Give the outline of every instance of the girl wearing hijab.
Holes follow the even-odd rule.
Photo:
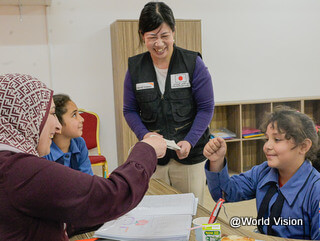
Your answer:
[[[61,127],[55,115],[55,106],[52,100],[53,91],[49,89],[42,83],[29,75],[7,74],[0,77],[0,231],[0,240],[49,241],[67,241],[68,237],[66,227],[70,230],[69,235],[74,231],[87,227],[92,227],[116,218],[126,213],[132,209],[140,202],[148,188],[149,180],[155,170],[158,158],[165,155],[166,145],[164,139],[157,137],[152,137],[136,144],[126,162],[121,166],[114,170],[109,179],[89,175],[39,157],[49,153],[52,140],[55,133],[60,131]]]

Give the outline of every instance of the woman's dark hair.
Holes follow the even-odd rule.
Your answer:
[[[170,7],[163,2],[148,2],[144,7],[141,12],[139,20],[139,29],[138,31],[139,35],[141,44],[142,42],[142,37],[145,33],[153,30],[159,27],[162,23],[166,23],[171,29],[174,33],[175,29],[175,19],[172,11]]]
[[[62,116],[67,112],[67,110],[66,106],[69,101],[71,101],[70,97],[68,95],[62,94],[56,94],[58,95],[53,95],[53,100],[55,104],[55,112],[58,119],[61,124],[65,124],[63,122]]]
[[[314,123],[311,118],[304,114],[298,111],[287,106],[277,106],[272,113],[267,113],[261,126],[261,129],[264,133],[270,123],[274,129],[276,123],[277,131],[280,133],[285,133],[285,138],[288,140],[292,138],[297,146],[300,144],[307,138],[311,140],[312,144],[311,148],[306,154],[306,158],[313,162],[314,160],[315,162],[318,149],[318,136],[316,128]]]

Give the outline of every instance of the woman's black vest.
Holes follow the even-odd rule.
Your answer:
[[[197,107],[192,95],[192,83],[194,70],[197,56],[201,56],[199,53],[187,50],[174,46],[173,53],[170,62],[167,75],[164,94],[162,94],[159,88],[153,63],[149,51],[129,58],[128,63],[134,91],[140,110],[140,116],[143,123],[150,132],[155,132],[159,133],[169,140],[173,140],[177,143],[185,138],[185,137],[190,130],[197,112]],[[166,165],[171,157],[183,164],[194,164],[202,162],[206,159],[202,154],[205,145],[209,139],[209,130],[208,128],[193,148],[191,149],[188,157],[180,160],[177,156],[175,151],[168,149],[165,157],[158,160],[158,165]]]

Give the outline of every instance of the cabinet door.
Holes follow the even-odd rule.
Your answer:
[[[312,118],[317,126],[320,126],[320,100],[318,99],[313,99],[309,100],[304,100],[304,113],[308,115],[308,116]]]
[[[138,26],[138,20],[118,20],[111,24],[111,33],[112,55],[113,72],[114,94],[116,126],[118,164],[120,165],[125,162],[126,158],[127,158],[129,149],[138,141],[135,135],[131,130],[124,119],[122,110],[123,108],[123,86],[126,70],[127,72],[128,58],[131,56],[147,51],[144,45],[139,45]],[[196,51],[201,53],[201,20],[176,20],[176,25],[175,42],[177,46],[191,50]]]

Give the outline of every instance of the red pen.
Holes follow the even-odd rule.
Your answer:
[[[209,219],[208,224],[211,224],[215,222],[216,218],[217,218],[223,203],[224,201],[225,203],[225,200],[221,198],[220,198],[216,204],[213,210]]]

